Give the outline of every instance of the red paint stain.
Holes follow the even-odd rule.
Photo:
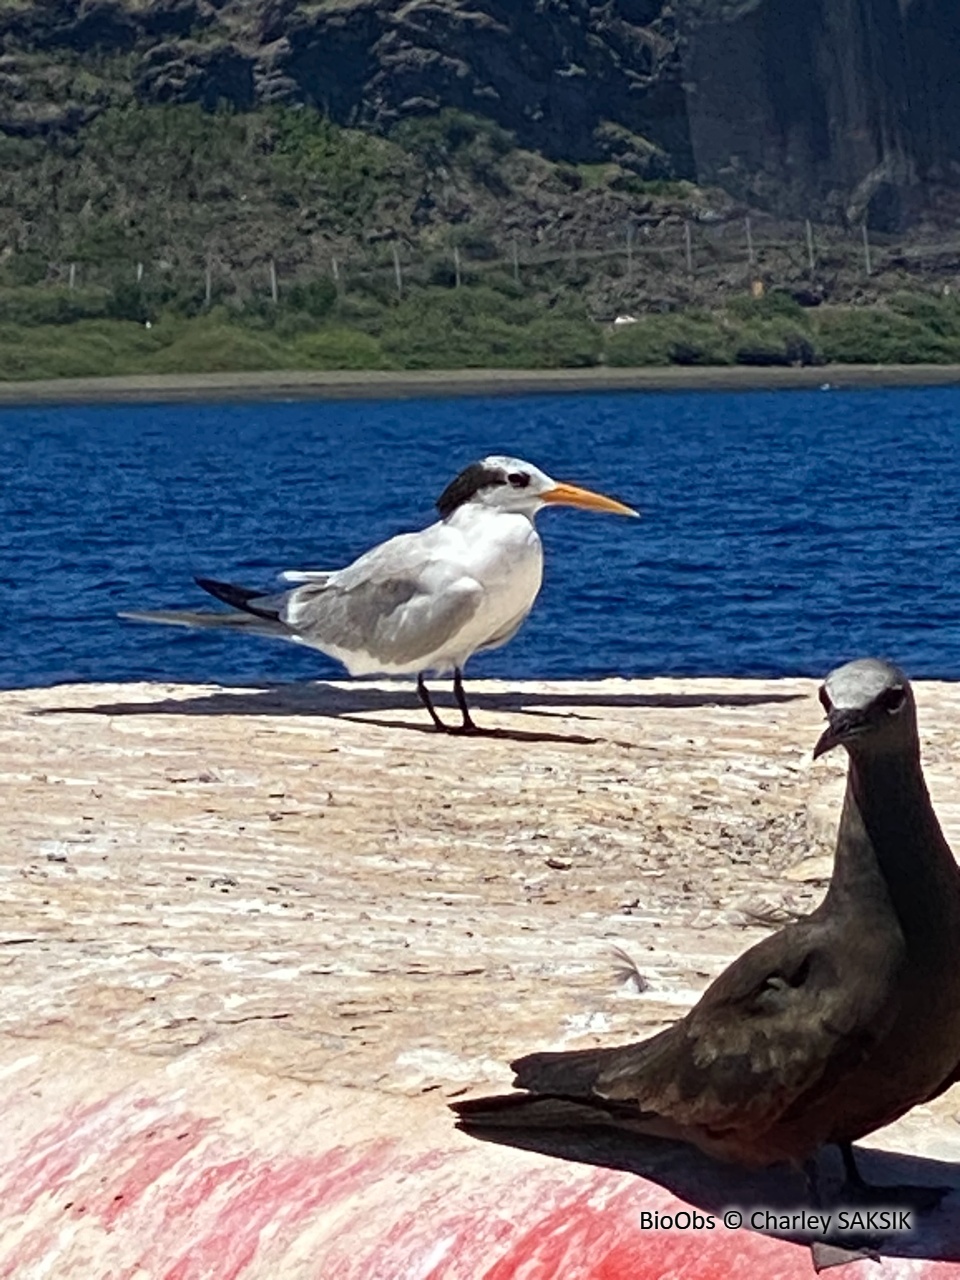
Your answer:
[[[638,1214],[646,1207],[668,1212],[694,1209],[660,1186],[625,1174],[606,1172],[583,1175],[567,1166],[529,1171],[523,1178],[492,1177],[475,1162],[460,1162],[458,1152],[436,1152],[420,1166],[420,1157],[381,1169],[381,1182],[367,1182],[350,1215],[341,1215],[333,1235],[326,1233],[318,1249],[315,1280],[524,1280],[726,1280],[737,1275],[768,1280],[812,1280],[812,1265],[807,1248],[747,1231],[729,1231],[717,1221],[714,1230],[642,1231]],[[918,1279],[959,1275],[954,1265],[915,1263],[906,1264]],[[417,1183],[408,1176],[416,1166],[445,1176]],[[371,1212],[379,1188],[383,1225],[370,1230],[380,1214]],[[397,1188],[405,1203],[397,1216],[392,1218]]]
[[[240,1280],[249,1268],[282,1280],[284,1259],[308,1229],[316,1240],[316,1280],[634,1280],[726,1280],[730,1276],[809,1280],[811,1268],[807,1250],[743,1230],[644,1232],[638,1217],[644,1207],[670,1212],[687,1207],[660,1186],[617,1172],[555,1163],[543,1168],[490,1167],[472,1153],[439,1149],[405,1154],[399,1141],[385,1139],[303,1156],[272,1156],[215,1129],[212,1121],[175,1112],[172,1104],[121,1096],[74,1112],[30,1141],[29,1149],[0,1152],[0,1251],[3,1219],[20,1229],[17,1217],[33,1208],[30,1231],[0,1265],[0,1275],[20,1277],[41,1257],[51,1261],[64,1211],[100,1226],[103,1237],[90,1243],[104,1278],[130,1280],[139,1270],[158,1280]],[[932,1263],[918,1268],[916,1275],[958,1276],[957,1267]]]
[[[242,1182],[250,1173],[252,1159],[246,1155],[224,1160],[215,1150],[210,1150],[201,1168],[187,1170],[182,1178],[170,1188],[164,1204],[164,1225],[173,1225],[204,1209],[219,1190],[233,1182]]]
[[[375,1182],[395,1144],[385,1139],[349,1149],[342,1147],[314,1156],[273,1160],[259,1152],[234,1155],[223,1150],[222,1135],[194,1155],[211,1122],[191,1115],[142,1116],[158,1107],[126,1099],[120,1109],[111,1100],[76,1111],[36,1136],[25,1159],[22,1151],[8,1152],[6,1175],[0,1174],[1,1213],[10,1223],[34,1210],[32,1228],[0,1262],[0,1275],[18,1276],[57,1247],[57,1225],[63,1214],[96,1222],[111,1235],[129,1261],[108,1273],[117,1280],[135,1275],[141,1267],[160,1280],[237,1280],[258,1254],[264,1229],[270,1227],[269,1242],[289,1240],[301,1222],[361,1187]],[[151,1221],[150,1254],[130,1265],[128,1248],[146,1221]],[[138,1205],[161,1177],[167,1179],[160,1197],[142,1218]],[[125,1220],[129,1222],[127,1246],[123,1242]],[[131,1121],[142,1127],[131,1133]]]
[[[282,1245],[304,1221],[374,1181],[395,1143],[383,1139],[354,1149],[336,1148],[323,1155],[284,1160],[257,1166],[249,1159],[231,1161],[225,1165],[205,1168],[197,1181],[204,1191],[199,1197],[197,1184],[172,1189],[165,1215],[180,1236],[190,1241],[173,1264],[162,1271],[152,1268],[159,1280],[236,1280],[257,1255],[264,1229],[271,1226],[270,1241]],[[215,1189],[225,1189],[225,1196],[214,1195]],[[205,1223],[201,1208],[211,1217]]]
[[[139,1131],[131,1132],[128,1099],[120,1113],[110,1098],[97,1106],[79,1109],[34,1137],[29,1155],[12,1152],[6,1173],[0,1179],[0,1201],[3,1217],[9,1221],[26,1215],[43,1200],[51,1206],[37,1218],[38,1223],[62,1217],[96,1219],[107,1229],[113,1229],[125,1210],[130,1210],[154,1182],[177,1165],[202,1140],[210,1122],[193,1117],[144,1118],[145,1104],[134,1108]],[[2,1274],[15,1276],[48,1252],[55,1237],[48,1227],[40,1226],[24,1238],[6,1263]]]
[[[192,1117],[186,1122],[180,1118],[161,1127],[156,1127],[144,1137],[136,1134],[110,1153],[110,1163],[106,1167],[109,1178],[101,1199],[88,1202],[92,1211],[96,1212],[106,1227],[112,1228],[122,1213],[131,1209],[162,1175],[173,1169],[199,1144],[209,1128],[209,1122]]]
[[[513,1249],[532,1223],[543,1219],[546,1204],[562,1215],[564,1207],[579,1196],[587,1204],[632,1181],[622,1174],[590,1171],[560,1164],[518,1174],[492,1174],[464,1151],[441,1150],[404,1159],[399,1151],[392,1167],[383,1169],[379,1183],[367,1185],[349,1214],[341,1214],[333,1232],[325,1235],[316,1280],[411,1280],[478,1280],[488,1272],[492,1261]],[[557,1280],[569,1280],[564,1270],[556,1271]],[[661,1192],[663,1203],[669,1203],[669,1193]],[[513,1280],[517,1274],[510,1268],[506,1273]],[[410,1177],[414,1169],[422,1176]]]
[[[596,1204],[596,1187],[588,1187],[578,1194],[570,1195],[526,1229],[498,1261],[482,1273],[484,1280],[514,1280],[518,1274],[531,1279],[543,1277],[563,1277],[567,1280],[579,1280],[592,1274],[584,1268],[608,1253],[632,1215],[625,1211],[624,1200],[630,1200],[627,1193],[607,1199],[602,1210]],[[638,1270],[636,1257],[633,1262],[633,1280],[637,1280],[646,1272]]]
[[[30,1155],[16,1154],[0,1177],[0,1203],[5,1214],[26,1213],[40,1197],[61,1194],[67,1203],[76,1208],[80,1195],[89,1211],[94,1200],[104,1214],[108,1201],[112,1206],[118,1193],[130,1201],[197,1144],[209,1126],[207,1121],[180,1117],[144,1122],[139,1132],[118,1131],[121,1121],[108,1101],[95,1107],[83,1108],[32,1138]],[[83,1168],[93,1150],[98,1153],[96,1177]],[[79,1177],[84,1189],[82,1195],[76,1181]]]
[[[456,1266],[456,1274],[480,1276],[479,1266],[485,1265],[476,1256],[476,1249],[470,1249],[471,1257],[464,1258],[464,1242],[471,1246],[481,1240],[484,1258],[488,1260],[491,1254],[509,1246],[517,1231],[515,1223],[496,1216],[497,1210],[492,1207],[489,1214],[475,1215],[467,1220],[461,1220],[457,1243],[441,1261],[428,1272],[422,1274],[422,1280],[443,1280],[451,1275],[451,1265]],[[424,1225],[422,1215],[412,1214],[402,1225],[407,1231],[409,1240]],[[463,1270],[465,1260],[470,1270]]]
[[[85,1152],[74,1141],[77,1131],[85,1129],[105,1106],[102,1102],[75,1110],[58,1123],[43,1130],[31,1139],[29,1155],[19,1151],[6,1151],[6,1169],[0,1176],[0,1203],[6,1216],[25,1213],[39,1196],[61,1189],[75,1172]]]
[[[713,1232],[647,1232],[634,1234],[632,1238],[615,1244],[588,1274],[591,1280],[639,1280],[643,1277],[660,1277],[666,1275],[687,1280],[726,1280],[739,1273],[747,1277],[762,1276],[769,1280],[811,1280],[812,1268],[809,1252],[798,1246],[757,1236],[748,1231],[740,1234],[719,1226]]]

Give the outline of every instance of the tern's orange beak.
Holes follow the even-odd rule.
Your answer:
[[[585,509],[614,513],[639,518],[639,512],[614,499],[571,484],[559,483],[553,488],[542,493],[539,498],[545,503],[571,505]]]

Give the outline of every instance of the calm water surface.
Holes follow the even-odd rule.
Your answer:
[[[894,657],[914,675],[960,678],[960,390],[920,389],[904,391],[651,394],[367,403],[45,408],[0,411],[0,574],[4,596],[0,684],[9,687],[73,680],[208,680],[231,683],[333,676],[342,669],[319,653],[267,640],[139,626],[115,619],[118,609],[212,604],[191,582],[195,572],[265,587],[283,567],[339,567],[381,538],[431,521],[433,500],[460,466],[489,452],[515,452],[555,475],[613,493],[642,509],[642,522],[558,508],[538,518],[547,553],[544,592],[526,625],[506,649],[473,659],[468,674],[527,678],[670,674],[821,674],[839,661],[869,652]]]

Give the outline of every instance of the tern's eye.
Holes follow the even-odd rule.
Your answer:
[[[832,703],[825,686],[821,686],[818,692],[818,698],[825,712],[829,713],[832,709]]]
[[[518,489],[522,489],[528,487],[530,480],[529,474],[520,472],[509,473],[507,479],[511,486]]]
[[[879,701],[882,708],[889,713],[895,713],[900,710],[904,703],[905,699],[905,689],[901,686],[894,686],[885,690],[880,696]]]

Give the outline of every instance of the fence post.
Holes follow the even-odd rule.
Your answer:
[[[69,267],[68,286],[71,291],[74,290],[76,281],[76,262],[71,262]]]
[[[460,252],[458,247],[455,245],[453,250],[455,274],[455,286],[458,290],[461,286],[461,267]]]
[[[684,220],[684,234],[686,266],[689,274],[693,274],[692,239],[690,225],[689,221]]]
[[[519,285],[520,279],[519,264],[518,245],[515,237],[512,242],[512,257],[513,275],[515,283]]]
[[[275,260],[271,258],[269,264],[269,269],[271,293],[272,302],[275,306],[278,302],[278,284]]]
[[[142,260],[137,262],[136,279],[137,284],[142,283],[144,269]]]
[[[753,266],[756,262],[756,258],[752,234],[752,229],[751,220],[748,215],[745,219],[745,225],[746,239],[748,258],[748,265]]]
[[[812,278],[816,269],[816,259],[812,225],[809,217],[805,222],[806,241],[808,257],[809,270]]]
[[[871,252],[868,229],[865,221],[862,226],[862,235],[865,264],[865,271],[868,276],[872,274],[872,267]]]
[[[398,299],[402,299],[403,290],[402,277],[402,271],[400,262],[398,249],[396,244],[392,244],[392,250],[393,262]]]
[[[205,276],[204,281],[205,285],[204,302],[205,309],[209,310],[212,302],[212,266],[208,258],[205,265]]]

